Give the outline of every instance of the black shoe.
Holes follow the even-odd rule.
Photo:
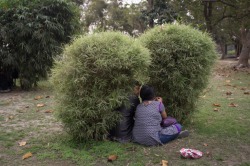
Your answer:
[[[181,131],[178,136],[177,138],[179,139],[184,138],[189,136],[189,131],[187,130],[183,130],[185,131]]]

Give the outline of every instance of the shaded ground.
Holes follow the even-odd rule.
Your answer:
[[[170,165],[250,165],[250,134],[249,130],[250,122],[250,95],[246,94],[250,89],[250,69],[234,70],[230,68],[237,62],[233,60],[218,61],[216,65],[209,85],[202,95],[198,105],[198,111],[191,120],[191,125],[187,127],[191,133],[190,137],[183,139],[174,141],[161,147],[145,147],[133,144],[120,144],[107,141],[78,145],[71,144],[66,135],[62,129],[62,124],[56,120],[53,114],[53,96],[50,88],[45,85],[35,91],[24,92],[17,89],[9,93],[0,93],[0,165],[54,165],[58,166],[79,165],[146,165],[160,165],[161,160],[168,160]],[[197,149],[203,151],[205,156],[198,160],[180,159],[179,150],[184,147]],[[112,163],[108,163],[106,159],[109,154],[116,154],[120,157]],[[23,161],[22,156],[28,152],[32,152],[33,156]],[[24,147],[17,144],[22,141],[28,142]],[[217,111],[214,111],[215,106],[212,104],[221,104]],[[228,107],[232,102],[237,107]],[[46,104],[42,107],[37,107],[37,104]],[[33,99],[38,97],[38,100]]]

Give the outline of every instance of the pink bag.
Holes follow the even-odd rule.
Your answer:
[[[193,149],[190,149],[182,148],[180,151],[182,157],[186,158],[197,159],[202,157],[203,153],[201,151]]]

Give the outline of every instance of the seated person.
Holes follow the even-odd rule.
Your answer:
[[[167,117],[163,103],[161,98],[156,98],[158,100],[155,100],[155,97],[154,91],[152,87],[145,85],[144,84],[141,88],[140,92],[140,96],[142,100],[142,103],[137,106],[135,114],[135,120],[134,127],[132,132],[133,136],[133,141],[138,143],[141,144],[149,146],[156,145],[161,145],[166,143],[177,138],[181,131],[182,127],[179,123],[176,123],[167,127],[162,127],[161,124],[162,120],[163,120]],[[186,132],[182,132],[182,135],[188,136],[188,131],[184,131]]]
[[[132,137],[132,131],[134,124],[134,116],[137,105],[140,104],[140,101],[138,97],[140,88],[140,86],[137,82],[134,88],[134,93],[133,95],[129,97],[129,101],[130,105],[129,107],[123,106],[117,109],[121,114],[122,116],[121,121],[118,123],[116,127],[111,130],[108,137],[112,140],[118,141],[122,143],[128,142],[131,141]]]

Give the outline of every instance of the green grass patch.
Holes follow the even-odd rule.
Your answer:
[[[21,139],[25,136],[25,133],[22,131],[10,130],[12,131],[1,131],[0,138],[0,145],[4,145],[2,146],[9,148],[7,147],[11,147],[15,145],[16,143],[17,145],[17,141]]]

